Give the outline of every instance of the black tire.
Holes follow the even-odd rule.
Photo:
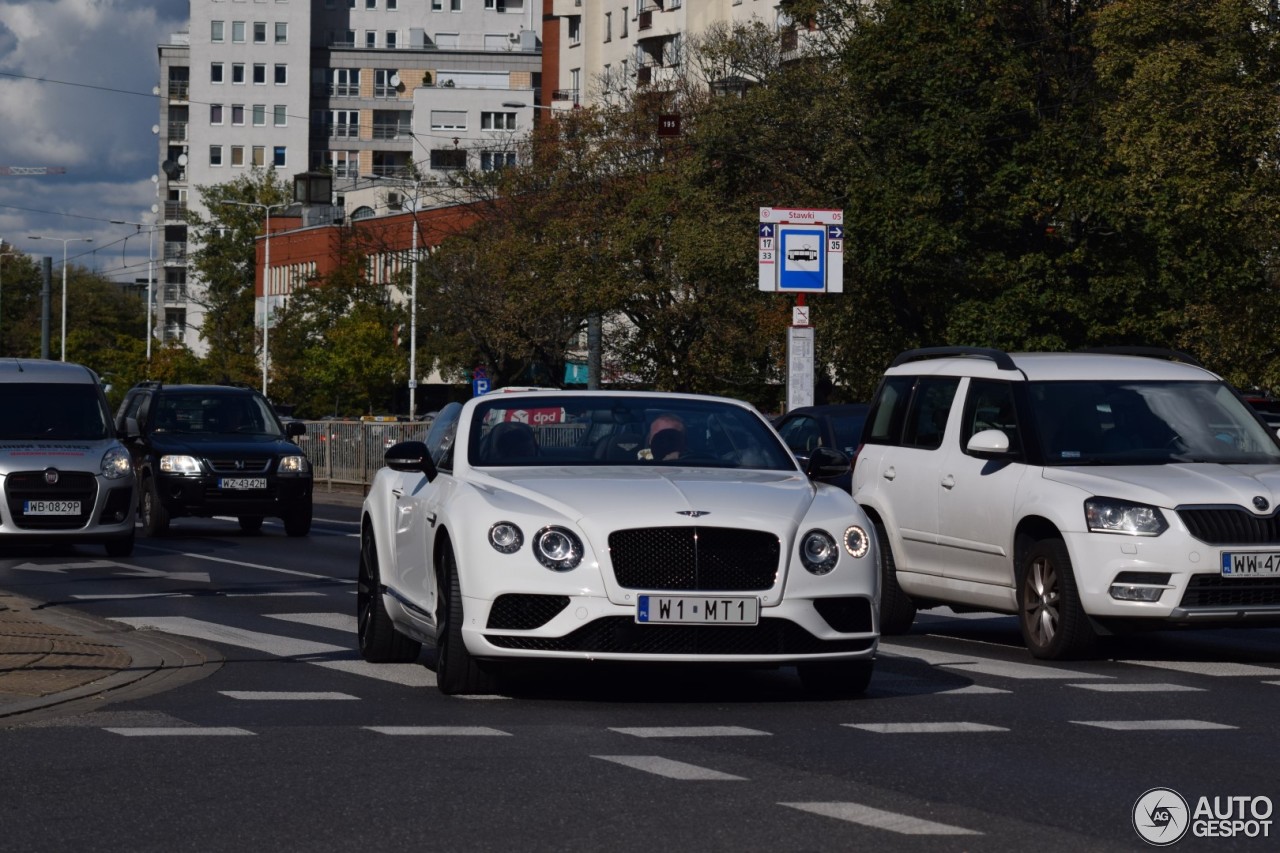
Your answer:
[[[144,535],[148,537],[157,537],[162,535],[167,531],[170,521],[170,516],[158,494],[157,488],[153,477],[148,477],[142,487],[139,503],[139,510],[143,526]]]
[[[1064,542],[1059,539],[1045,539],[1033,543],[1027,550],[1018,567],[1016,589],[1019,624],[1026,645],[1036,658],[1051,660],[1068,660],[1088,656],[1096,645],[1097,635],[1080,602],[1070,558]]]
[[[857,661],[820,661],[798,664],[797,671],[803,687],[808,694],[815,697],[836,699],[860,696],[867,690],[873,674],[874,664],[873,660],[859,660]]]
[[[456,560],[451,549],[446,547],[437,568],[437,585],[438,589],[437,610],[436,676],[438,689],[445,695],[488,694],[496,691],[497,681],[493,674],[483,669],[466,648],[462,633],[462,625],[464,617]]]
[[[418,660],[422,644],[399,633],[395,628],[383,604],[376,545],[371,531],[366,525],[361,538],[357,590],[357,625],[359,650],[364,660],[374,663],[408,663]]]
[[[305,507],[290,512],[283,517],[284,527],[288,536],[293,537],[307,536],[311,528],[313,514],[310,502]]]
[[[118,539],[107,541],[105,545],[106,554],[111,557],[130,557],[134,550],[136,533],[132,530],[128,535]]]
[[[882,635],[900,635],[910,631],[918,609],[913,600],[902,590],[896,578],[896,565],[886,530],[882,522],[876,521],[874,525],[877,543],[878,562],[881,584],[880,621],[880,631]]]
[[[239,527],[244,533],[251,534],[260,532],[263,525],[264,519],[262,516],[238,516]]]

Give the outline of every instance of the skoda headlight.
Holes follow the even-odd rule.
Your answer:
[[[102,461],[102,474],[109,479],[117,479],[127,476],[132,470],[131,458],[127,450],[121,447],[112,447],[105,452]]]
[[[801,540],[800,556],[803,566],[810,572],[816,575],[823,575],[828,573],[836,566],[839,556],[839,549],[834,537],[824,531],[816,529],[806,533]]]
[[[584,551],[581,541],[574,533],[564,528],[554,526],[541,529],[535,536],[533,542],[534,552],[540,562],[548,568],[557,571],[567,571],[576,567],[582,560]]]
[[[200,473],[200,467],[198,462],[194,457],[187,455],[163,455],[160,460],[160,472],[184,475]]]
[[[281,458],[278,467],[278,473],[282,475],[298,475],[307,473],[309,470],[309,460],[303,455],[292,455]]]
[[[1160,510],[1156,507],[1112,498],[1095,497],[1086,500],[1084,504],[1087,526],[1090,532],[1126,534],[1144,536],[1158,536],[1168,528],[1168,524]]]

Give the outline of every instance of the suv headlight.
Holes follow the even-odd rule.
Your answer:
[[[194,457],[187,455],[165,455],[160,458],[160,472],[185,475],[190,474],[200,474],[200,467],[198,462]]]
[[[309,464],[309,460],[304,455],[292,455],[281,458],[278,467],[278,473],[282,475],[298,475],[307,473],[310,469]]]
[[[114,447],[107,450],[102,459],[102,474],[109,479],[117,479],[127,476],[132,470],[131,458],[127,450],[121,447]]]
[[[1111,498],[1094,497],[1085,501],[1084,506],[1087,526],[1090,532],[1111,533],[1146,536],[1158,536],[1168,528],[1168,524],[1159,508],[1143,504]]]

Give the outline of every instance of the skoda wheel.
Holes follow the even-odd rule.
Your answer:
[[[1020,628],[1027,646],[1036,658],[1055,660],[1086,657],[1096,643],[1096,634],[1080,602],[1069,554],[1063,541],[1059,539],[1044,539],[1031,544],[1022,558],[1017,579],[1017,602]]]
[[[880,630],[883,635],[895,635],[909,633],[918,609],[913,601],[901,588],[896,577],[896,565],[887,533],[883,523],[875,520],[874,527],[876,535],[881,585]]]

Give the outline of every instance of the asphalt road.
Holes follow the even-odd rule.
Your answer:
[[[1147,849],[1133,825],[1135,803],[1151,788],[1168,787],[1195,813],[1201,796],[1224,811],[1232,796],[1280,800],[1275,708],[1280,697],[1280,630],[1151,634],[1111,644],[1101,659],[1053,666],[1029,658],[1009,617],[923,612],[912,634],[886,640],[868,696],[847,702],[806,699],[793,672],[615,667],[593,664],[532,668],[501,697],[441,697],[426,665],[365,665],[354,651],[356,508],[323,507],[308,538],[290,539],[270,520],[260,536],[242,536],[234,522],[180,520],[169,538],[141,541],[133,558],[110,561],[97,549],[8,553],[0,559],[0,588],[123,623],[177,634],[216,647],[227,661],[207,679],[89,713],[0,730],[0,851],[326,850],[427,848],[446,851],[635,850],[783,851],[878,850],[1090,851]],[[1268,837],[1196,837],[1197,822],[1173,850],[1273,850],[1280,830],[1247,813],[1239,829]]]

